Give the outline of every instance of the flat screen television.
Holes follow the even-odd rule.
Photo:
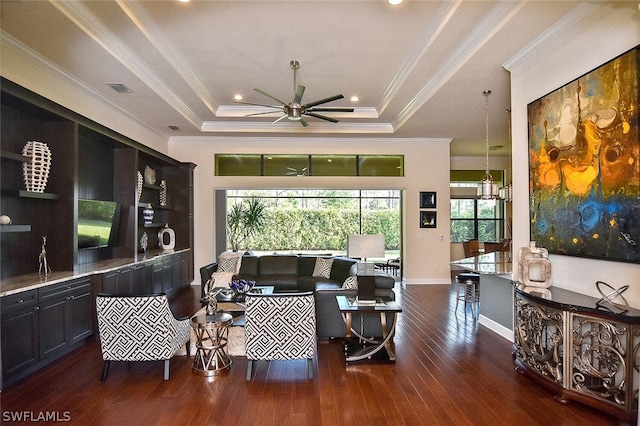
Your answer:
[[[117,246],[120,220],[120,203],[112,201],[78,199],[78,224],[77,228],[78,240],[78,249],[95,248],[113,246]]]

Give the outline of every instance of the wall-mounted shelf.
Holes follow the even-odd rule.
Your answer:
[[[164,227],[165,223],[164,222],[162,223],[154,223],[144,224],[144,228],[157,228]]]
[[[23,190],[2,190],[2,194],[15,196],[25,198],[47,199],[54,200],[58,200],[60,195],[52,193],[42,193]]]
[[[5,233],[29,232],[31,231],[31,225],[1,225],[0,228],[0,232]]]
[[[22,155],[22,154],[4,151],[0,151],[0,157],[3,158],[11,160],[20,162],[24,162],[28,160],[30,158]]]

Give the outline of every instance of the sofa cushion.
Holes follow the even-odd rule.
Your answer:
[[[241,263],[241,267],[238,275],[247,275],[254,276],[258,275],[258,257],[253,255],[244,255]]]
[[[260,274],[262,275],[257,275],[255,280],[257,286],[273,286],[275,292],[295,292],[301,290],[298,286],[298,278],[297,274],[268,274],[264,275]]]
[[[315,267],[316,261],[317,256],[304,255],[298,257],[298,276],[312,276]]]
[[[289,255],[267,255],[259,257],[258,275],[284,274],[297,275],[298,273],[298,257]]]
[[[341,283],[349,276],[356,275],[356,268],[357,260],[343,257],[335,257],[333,261],[330,278],[337,281]]]
[[[332,257],[327,259],[321,257],[317,257],[316,262],[312,276],[317,277],[330,278],[333,261]]]

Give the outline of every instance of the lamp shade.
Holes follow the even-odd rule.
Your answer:
[[[349,235],[348,240],[347,255],[352,258],[359,258],[364,259],[374,257],[385,257],[385,240],[384,235]]]

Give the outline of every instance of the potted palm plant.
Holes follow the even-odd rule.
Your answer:
[[[232,205],[227,215],[228,238],[229,248],[233,251],[239,251],[241,247],[249,237],[255,234],[258,230],[264,226],[266,217],[265,206],[262,200],[257,198],[246,199],[239,203]]]

